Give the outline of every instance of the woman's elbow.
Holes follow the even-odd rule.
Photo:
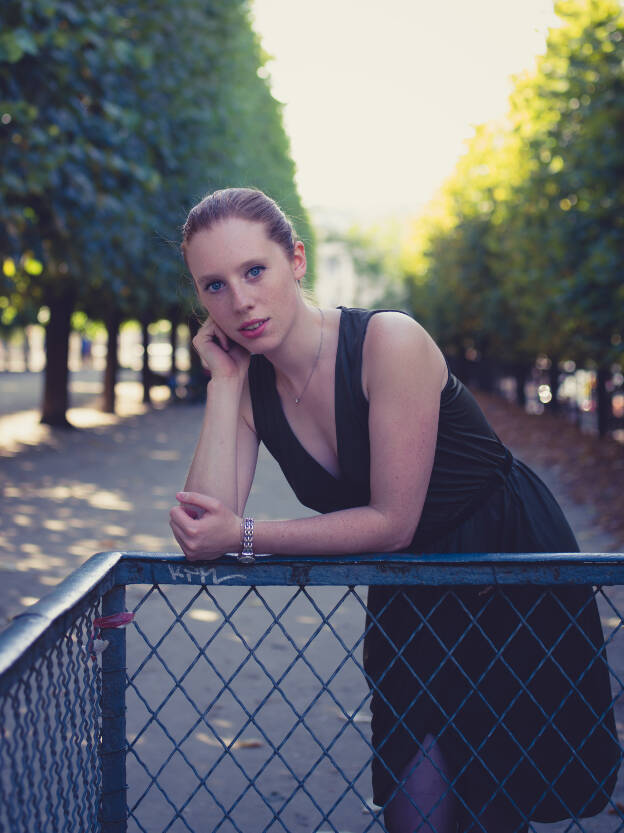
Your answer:
[[[409,523],[405,521],[394,519],[389,525],[385,552],[404,552],[409,550],[416,530],[416,525],[412,522]]]
[[[377,527],[375,541],[370,542],[376,547],[378,552],[402,552],[409,550],[419,521],[420,512],[414,521],[413,514],[404,512],[400,513],[392,509],[371,503],[370,508],[375,509],[381,522]]]
[[[414,535],[415,530],[410,529],[403,534],[399,536],[398,540],[393,550],[395,552],[405,552],[409,551]]]

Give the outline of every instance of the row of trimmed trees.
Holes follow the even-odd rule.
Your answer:
[[[563,359],[597,369],[599,433],[606,433],[609,411],[606,388],[613,366],[624,362],[624,12],[618,0],[567,0],[555,4],[562,26],[550,31],[545,54],[538,59],[536,69],[516,79],[507,120],[479,127],[454,172],[427,214],[415,223],[403,257],[410,306],[435,335],[442,347],[460,363],[468,352],[517,376],[519,392],[538,354],[548,356],[553,370],[552,388],[555,392],[557,368]]]
[[[118,328],[125,319],[139,319],[146,333],[148,323],[163,317],[175,324],[188,314],[190,301],[180,298],[182,267],[177,248],[180,227],[190,206],[207,191],[233,184],[258,186],[275,197],[295,221],[304,240],[311,232],[294,183],[294,168],[278,102],[273,100],[263,67],[266,60],[251,25],[248,0],[116,0],[95,6],[86,0],[4,0],[0,13],[0,313],[6,323],[28,324],[44,304],[49,310],[46,337],[46,365],[42,420],[51,425],[65,425],[68,402],[68,344],[72,315],[78,310],[107,325],[109,346],[105,390],[106,409],[113,410]]]

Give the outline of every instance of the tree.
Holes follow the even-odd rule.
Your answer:
[[[532,161],[531,173],[518,191],[518,204],[524,207],[517,217],[509,246],[517,248],[522,240],[525,257],[540,265],[538,274],[525,266],[535,288],[548,287],[541,291],[550,340],[548,352],[554,356],[564,354],[577,361],[593,361],[599,370],[599,431],[606,433],[609,409],[603,386],[611,363],[622,358],[622,336],[624,332],[624,286],[621,279],[621,253],[624,249],[624,192],[621,185],[624,174],[624,147],[621,142],[624,126],[624,12],[616,0],[566,0],[555,7],[565,24],[550,33],[546,54],[539,60],[536,73],[524,79],[512,97],[514,129],[528,145]]]
[[[111,225],[120,225],[128,203],[121,203],[121,193],[131,202],[137,182],[150,182],[153,172],[127,155],[125,142],[132,115],[119,99],[124,95],[119,81],[143,60],[137,33],[125,32],[125,20],[113,5],[95,9],[86,2],[51,2],[44,0],[4,3],[1,12],[0,65],[3,179],[0,201],[0,252],[18,264],[34,258],[44,266],[40,274],[25,282],[20,294],[24,300],[48,306],[50,313],[46,336],[46,366],[42,421],[52,425],[67,425],[65,413],[68,405],[67,360],[71,316],[81,295],[86,295],[90,286],[114,276],[120,253],[109,247]]]
[[[621,279],[621,253],[624,249],[624,143],[624,13],[617,0],[566,0],[555,5],[563,24],[549,34],[546,53],[538,59],[537,68],[516,80],[508,120],[502,125],[482,125],[437,200],[438,209],[414,234],[405,264],[414,303],[426,303],[439,340],[460,355],[469,346],[518,368],[518,372],[540,352],[551,356],[552,386],[556,394],[558,359],[595,362],[603,385],[611,363],[622,359],[624,327],[624,285]],[[603,434],[607,424],[607,409],[602,407],[598,426]],[[608,401],[603,391],[599,402]]]
[[[251,28],[246,0],[181,0],[173,4],[165,0],[117,0],[97,9],[85,0],[10,0],[0,8],[0,108],[3,184],[0,196],[0,256],[20,266],[19,302],[49,306],[45,392],[42,419],[52,425],[67,425],[67,352],[71,315],[76,308],[107,323],[110,345],[106,382],[107,408],[113,409],[116,371],[116,334],[123,319],[134,316],[145,323],[168,313],[177,304],[181,261],[172,243],[190,205],[202,194],[224,184],[258,184],[282,202],[305,229],[309,229],[294,183],[294,171],[278,103],[272,98],[267,81],[257,75],[264,58]],[[21,265],[34,259],[44,267],[35,281]]]

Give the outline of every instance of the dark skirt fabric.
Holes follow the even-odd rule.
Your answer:
[[[453,779],[452,786],[468,830],[486,806],[509,819],[544,821],[597,814],[605,805],[614,787],[621,754],[614,722],[603,638],[593,588],[585,586],[414,587],[369,587],[367,629],[364,646],[364,668],[372,689],[373,777],[374,801],[381,806],[390,800],[400,782],[400,774],[428,734],[435,736]],[[554,497],[540,479],[521,462],[515,459],[503,486],[496,490],[473,515],[444,537],[438,538],[426,551],[434,553],[521,552],[577,552],[578,544]]]

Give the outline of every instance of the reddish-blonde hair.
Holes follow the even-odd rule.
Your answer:
[[[264,224],[268,237],[282,247],[288,256],[292,257],[297,238],[294,226],[274,200],[258,189],[248,188],[229,188],[218,190],[206,196],[190,210],[183,228],[181,248],[184,257],[186,253],[186,247],[197,231],[210,229],[214,224],[229,218],[236,218]]]

